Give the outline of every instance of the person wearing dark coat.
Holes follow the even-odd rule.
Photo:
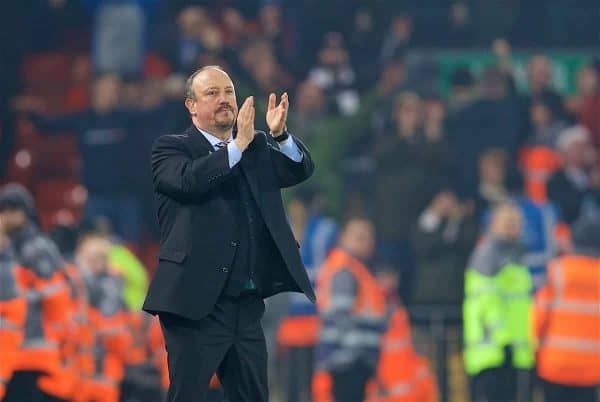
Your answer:
[[[276,107],[276,94],[270,94],[266,116],[270,134],[254,130],[254,97],[248,97],[238,111],[234,86],[227,74],[218,66],[206,66],[192,74],[186,84],[186,106],[194,123],[182,134],[161,136],[154,143],[151,157],[154,191],[161,237],[158,265],[144,304],[144,310],[159,316],[168,354],[170,381],[167,401],[172,402],[205,402],[211,376],[216,372],[230,402],[268,402],[267,355],[264,335],[260,320],[264,312],[263,298],[285,291],[303,292],[314,303],[315,297],[284,211],[280,189],[298,184],[311,176],[314,166],[307,148],[295,137],[288,133],[285,125],[289,102],[285,92]]]

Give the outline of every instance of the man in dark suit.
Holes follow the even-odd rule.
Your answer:
[[[188,78],[185,104],[191,115],[193,125],[181,135],[165,135],[157,139],[152,149],[152,170],[161,236],[158,267],[151,283],[144,306],[145,311],[159,315],[167,349],[170,375],[169,402],[205,402],[211,375],[216,372],[231,402],[268,402],[267,355],[260,319],[264,311],[263,298],[285,291],[303,292],[314,303],[315,296],[300,258],[298,247],[285,216],[280,190],[306,180],[315,170],[308,151],[298,139],[288,134],[285,126],[289,103],[286,92],[277,106],[275,94],[270,94],[266,119],[270,134],[254,131],[254,106],[252,97],[248,97],[238,111],[234,86],[228,75],[218,66],[207,66],[197,71]]]

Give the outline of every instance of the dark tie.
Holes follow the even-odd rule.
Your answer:
[[[215,144],[214,146],[217,151],[225,147],[226,147],[229,142],[229,141],[225,142],[220,142]]]

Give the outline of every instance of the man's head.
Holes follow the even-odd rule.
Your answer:
[[[506,165],[507,157],[506,152],[500,149],[491,149],[482,154],[479,160],[479,170],[480,182],[495,186],[503,186],[504,184],[506,173]]]
[[[530,89],[532,93],[538,93],[549,87],[550,85],[552,73],[550,61],[545,55],[535,55],[530,60],[527,69],[529,83]]]
[[[89,233],[82,236],[79,240],[75,256],[77,264],[83,269],[93,274],[100,274],[108,271],[109,264],[108,261],[108,255],[112,245],[109,239],[105,236],[99,233]]]
[[[578,71],[577,76],[577,83],[579,94],[585,97],[594,96],[600,92],[600,78],[598,72],[593,65],[587,65]]]
[[[593,158],[593,154],[594,150],[591,146],[590,134],[588,129],[583,126],[579,125],[567,129],[563,131],[557,141],[557,146],[561,154],[565,167],[574,167],[584,169]]]
[[[98,112],[102,113],[109,112],[116,108],[119,102],[121,87],[121,81],[117,74],[103,74],[94,80],[92,106]]]
[[[3,187],[0,191],[0,231],[8,234],[23,227],[29,222],[35,220],[36,212],[33,198],[27,189],[20,185],[15,183],[11,183]]]
[[[238,113],[238,109],[234,85],[228,74],[218,66],[205,66],[192,74],[188,79],[186,83],[186,95],[185,104],[192,118],[193,123],[198,127],[212,134],[220,134],[228,132],[232,129]]]
[[[399,131],[404,134],[413,134],[417,127],[421,124],[422,118],[422,102],[420,97],[416,93],[410,92],[403,92],[397,96],[394,103],[393,118]]]
[[[505,202],[507,203],[502,203],[495,207],[492,214],[490,229],[491,234],[500,239],[513,242],[518,240],[521,236],[522,224],[522,215],[518,208],[513,203]]]
[[[340,237],[340,245],[354,256],[363,259],[368,259],[373,256],[375,247],[375,232],[373,224],[368,219],[362,218],[351,218],[346,223]]]
[[[310,80],[307,80],[298,85],[296,97],[296,104],[298,112],[305,115],[320,115],[326,107],[325,100],[325,95],[322,89],[317,84]]]

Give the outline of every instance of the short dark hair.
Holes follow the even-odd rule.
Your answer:
[[[193,82],[196,76],[202,72],[211,69],[215,69],[221,71],[226,74],[227,74],[225,70],[220,66],[218,65],[207,65],[198,69],[191,74],[186,81],[185,86],[185,98],[187,99],[196,100],[195,94],[193,91]]]

